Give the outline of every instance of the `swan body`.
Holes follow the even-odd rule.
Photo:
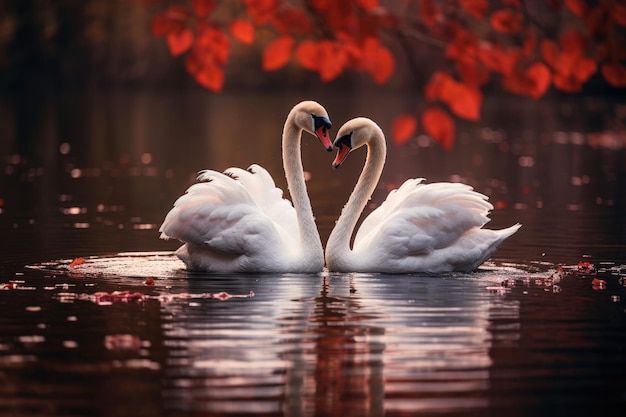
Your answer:
[[[251,165],[248,169],[230,168],[223,173],[211,170],[200,171],[197,182],[178,198],[169,212],[159,230],[163,239],[175,238],[185,243],[175,252],[189,270],[212,272],[277,272],[314,273],[322,271],[324,266],[323,250],[307,193],[303,171],[300,145],[302,132],[306,131],[317,136],[328,151],[333,149],[328,133],[331,124],[326,111],[320,104],[312,101],[305,101],[296,105],[289,114],[285,122],[282,139],[283,163],[289,191],[293,200],[293,205],[283,197],[282,191],[276,187],[271,175],[259,165]]]
[[[517,224],[503,230],[491,230],[482,228],[489,221],[488,214],[493,208],[486,196],[475,191],[469,186],[458,183],[440,183],[424,184],[422,178],[406,180],[398,189],[391,191],[386,200],[363,221],[355,236],[353,247],[350,249],[350,240],[359,217],[376,186],[382,172],[386,155],[386,146],[383,132],[372,120],[360,117],[349,121],[339,129],[334,145],[339,149],[332,166],[337,169],[351,151],[362,146],[367,146],[367,155],[365,165],[357,184],[328,239],[325,255],[327,268],[331,271],[344,272],[372,272],[395,273],[473,271],[493,254],[502,242],[518,230],[521,225]]]

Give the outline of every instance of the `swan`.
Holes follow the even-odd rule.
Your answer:
[[[424,178],[408,179],[397,189],[390,192],[386,200],[363,221],[355,236],[352,250],[350,246],[350,240],[357,222],[381,175],[386,157],[386,145],[383,130],[369,118],[359,117],[346,122],[339,130],[334,145],[338,150],[332,166],[338,168],[350,152],[362,146],[367,146],[367,155],[365,165],[356,185],[327,241],[325,256],[327,270],[339,272],[365,272],[396,273],[473,271],[493,254],[501,243],[522,226],[517,224],[502,230],[490,230],[481,228],[489,221],[488,215],[493,206],[487,201],[488,197],[472,190],[470,186],[458,183],[439,183],[423,184]]]
[[[175,238],[184,243],[176,252],[188,270],[231,273],[236,272],[317,273],[322,271],[324,266],[323,248],[315,222],[306,188],[301,157],[301,142],[302,130],[318,137],[324,147],[330,152],[334,148],[327,131],[332,127],[327,112],[319,103],[312,101],[303,101],[294,106],[287,116],[282,135],[282,155],[285,174],[293,205],[283,197],[283,191],[276,187],[271,175],[261,166],[254,164],[246,169],[230,168],[222,173],[211,170],[200,171],[197,182],[178,198],[166,216],[159,230],[162,239]]]

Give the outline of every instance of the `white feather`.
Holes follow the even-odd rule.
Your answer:
[[[382,131],[370,119],[358,118],[347,123],[338,132],[338,137],[347,132],[352,132],[353,150],[364,145],[368,145],[368,157],[364,171],[329,238],[326,250],[327,268],[335,271],[404,273],[419,272],[470,271],[475,269],[492,255],[503,241],[519,229],[519,224],[497,231],[482,228],[489,220],[488,214],[493,208],[486,196],[475,191],[469,186],[457,183],[443,183],[424,184],[422,178],[406,180],[397,190],[391,191],[386,200],[363,221],[355,236],[353,248],[349,248],[349,238],[353,231],[357,219],[374,189],[382,171],[386,150]]]

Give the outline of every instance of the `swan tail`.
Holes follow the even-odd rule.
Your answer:
[[[473,271],[475,270],[492,256],[507,238],[514,234],[521,226],[520,222],[514,225],[504,229],[496,230],[480,229],[480,232],[489,233],[489,237],[487,241],[487,247],[483,250],[481,255],[467,268],[457,268],[462,270]]]

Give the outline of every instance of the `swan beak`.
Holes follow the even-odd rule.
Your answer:
[[[332,164],[333,169],[337,169],[347,158],[348,155],[352,148],[342,143],[338,146],[339,148],[336,157]]]
[[[314,130],[315,134],[319,139],[324,147],[328,152],[331,152],[333,148],[333,145],[329,136],[329,130],[332,126],[332,124],[328,118],[320,116],[313,115],[314,123]]]

